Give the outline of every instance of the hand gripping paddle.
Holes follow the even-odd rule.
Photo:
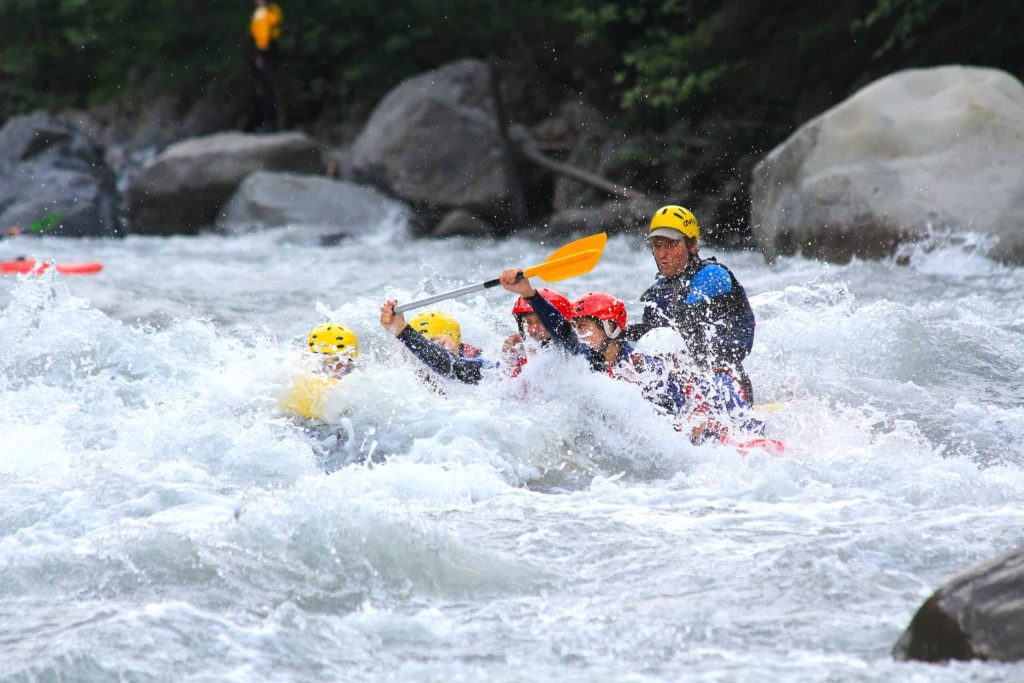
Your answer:
[[[522,277],[531,277],[536,276],[547,282],[554,282],[585,274],[592,270],[601,257],[607,238],[606,233],[599,233],[572,242],[553,252],[543,263],[525,268]],[[395,306],[395,313],[402,312],[485,289],[493,288],[500,284],[498,278],[484,282],[470,285],[419,300]]]

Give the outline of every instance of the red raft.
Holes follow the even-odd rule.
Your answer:
[[[748,439],[737,439],[727,436],[723,436],[720,441],[726,445],[735,448],[741,455],[745,456],[753,450],[762,450],[774,456],[778,456],[783,455],[786,451],[786,446],[784,442],[774,438],[759,437]]]
[[[38,262],[32,259],[22,259],[13,261],[0,262],[0,274],[41,274],[51,267],[50,262]],[[96,262],[90,263],[77,263],[55,264],[57,273],[68,275],[76,275],[95,274],[102,270],[103,264]]]

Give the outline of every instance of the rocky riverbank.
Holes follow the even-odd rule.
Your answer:
[[[554,115],[526,124],[522,84],[500,84],[488,64],[467,58],[398,83],[352,135],[319,137],[298,131],[264,135],[229,132],[232,104],[203,100],[176,107],[163,98],[130,113],[110,107],[57,114],[42,112],[9,120],[0,132],[0,184],[7,198],[0,219],[6,225],[29,223],[47,214],[64,218],[54,232],[67,235],[192,234],[209,229],[240,231],[296,224],[311,226],[323,241],[362,231],[368,212],[386,212],[410,224],[413,235],[506,235],[528,225],[556,233],[636,230],[659,204],[678,201],[695,209],[709,243],[727,246],[755,245],[770,259],[796,251],[832,260],[892,256],[901,244],[942,232],[974,231],[992,238],[994,256],[1011,263],[1023,262],[1024,184],[1024,85],[999,70],[951,66],[899,72],[866,87],[809,122],[768,154],[743,153],[722,143],[732,125],[722,121],[717,130],[673,131],[665,137],[624,135],[587,103],[567,98]],[[688,146],[685,155],[671,152],[680,143]]]

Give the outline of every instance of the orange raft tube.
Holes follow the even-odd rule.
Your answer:
[[[51,267],[50,262],[38,262],[32,259],[21,259],[13,261],[0,262],[0,274],[41,274]],[[77,263],[55,264],[56,271],[61,274],[74,275],[95,274],[102,270],[104,264],[93,262],[91,263]]]

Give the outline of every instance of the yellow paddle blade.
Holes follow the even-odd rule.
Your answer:
[[[530,277],[536,276],[548,282],[554,282],[588,273],[596,266],[603,252],[608,237],[605,233],[599,233],[575,241],[563,246],[554,252],[541,264],[529,267],[524,270],[524,277]]]
[[[765,413],[772,413],[786,405],[790,401],[780,401],[778,402],[762,404],[756,404],[754,408]]]

